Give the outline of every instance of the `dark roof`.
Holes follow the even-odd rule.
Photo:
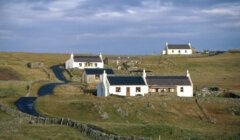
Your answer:
[[[191,49],[191,47],[187,44],[169,44],[167,45],[168,49]]]
[[[77,62],[102,62],[101,58],[98,56],[74,56],[74,61]]]
[[[111,86],[112,85],[146,85],[144,80],[143,77],[139,76],[107,76],[108,80]]]
[[[85,68],[84,70],[86,74],[91,75],[95,74],[99,74],[99,75],[103,74],[104,71],[104,69],[107,74],[114,74],[113,70],[109,68],[86,68],[88,69]]]
[[[166,86],[181,85],[191,85],[191,83],[188,77],[186,76],[147,76],[146,78],[148,85],[152,86],[150,85]]]

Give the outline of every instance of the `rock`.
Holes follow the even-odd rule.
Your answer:
[[[128,113],[125,109],[125,112],[123,109],[119,107],[117,110],[117,111],[121,116],[122,117],[128,117]]]
[[[165,102],[161,102],[160,105],[161,108],[166,108],[167,107],[167,103]]]
[[[27,67],[30,68],[34,69],[35,67],[35,69],[44,67],[44,64],[41,62],[29,62],[28,64],[27,62]]]
[[[103,120],[107,120],[109,117],[107,112],[104,112],[100,115]]]

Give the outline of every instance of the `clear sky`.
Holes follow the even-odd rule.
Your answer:
[[[57,53],[91,53],[96,54],[101,52],[104,54],[155,54],[160,53],[166,42],[174,44],[179,44],[191,42],[193,47],[199,50],[207,49],[214,50],[227,50],[233,48],[240,48],[240,0],[0,0],[0,51],[42,52]]]

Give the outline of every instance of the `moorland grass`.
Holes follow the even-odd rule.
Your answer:
[[[82,87],[77,85],[82,83],[78,82],[62,85],[53,90],[55,94],[38,98],[36,102],[36,108],[42,115],[64,117],[75,119],[81,122],[93,124],[118,134],[126,135],[149,136],[156,138],[160,136],[164,139],[189,139],[239,139],[240,126],[240,120],[239,115],[233,113],[230,109],[240,107],[238,99],[234,99],[215,97],[208,97],[200,99],[200,103],[204,108],[209,117],[213,119],[215,123],[211,123],[204,116],[197,106],[194,99],[189,99],[163,96],[151,97],[140,97],[126,98],[113,97],[101,98],[90,95],[82,95]],[[142,61],[137,67],[153,71],[153,75],[185,75],[187,69],[189,70],[194,84],[194,89],[199,89],[206,86],[218,86],[233,91],[240,92],[240,53],[226,53],[220,55],[208,57],[204,55],[200,56],[170,56],[172,57],[153,55],[139,56]],[[45,54],[23,53],[6,53],[2,52],[0,55],[0,68],[11,68],[21,79],[17,79],[1,80],[0,86],[2,97],[0,100],[9,106],[14,107],[14,103],[19,97],[24,96],[28,93],[27,86],[32,83],[30,96],[36,96],[37,91],[41,85],[51,82],[60,82],[54,77],[50,79],[42,69],[30,69],[25,66],[29,62],[43,62],[46,69],[53,75],[50,66],[62,64],[69,58],[69,55],[61,54]],[[58,134],[57,130],[62,133],[62,137],[68,139],[67,135],[71,135],[69,127],[61,129],[55,126],[48,126],[29,125],[20,127],[24,129],[18,133],[12,133],[1,134],[1,138],[6,139],[23,138],[30,139],[34,136],[44,139],[44,134],[50,135],[49,139],[61,138],[59,133],[59,137],[55,137],[51,134]],[[126,71],[123,71],[117,70],[116,74],[130,74]],[[116,68],[116,64],[110,64],[105,67],[112,67]],[[104,118],[101,116],[106,112],[108,116]],[[32,128],[34,132],[25,132]],[[63,74],[67,77],[67,71]]]

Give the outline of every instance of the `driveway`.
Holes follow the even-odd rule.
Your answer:
[[[54,94],[53,93],[55,87],[60,85],[67,84],[69,81],[65,79],[64,75],[63,74],[64,69],[59,67],[59,65],[55,65],[51,67],[51,69],[54,73],[57,79],[61,81],[61,83],[52,83],[46,84],[39,88],[38,93],[37,93],[39,97],[42,96]],[[40,114],[35,110],[34,103],[37,98],[38,97],[20,97],[15,103],[16,107],[21,111],[28,114],[35,116],[40,116]]]

